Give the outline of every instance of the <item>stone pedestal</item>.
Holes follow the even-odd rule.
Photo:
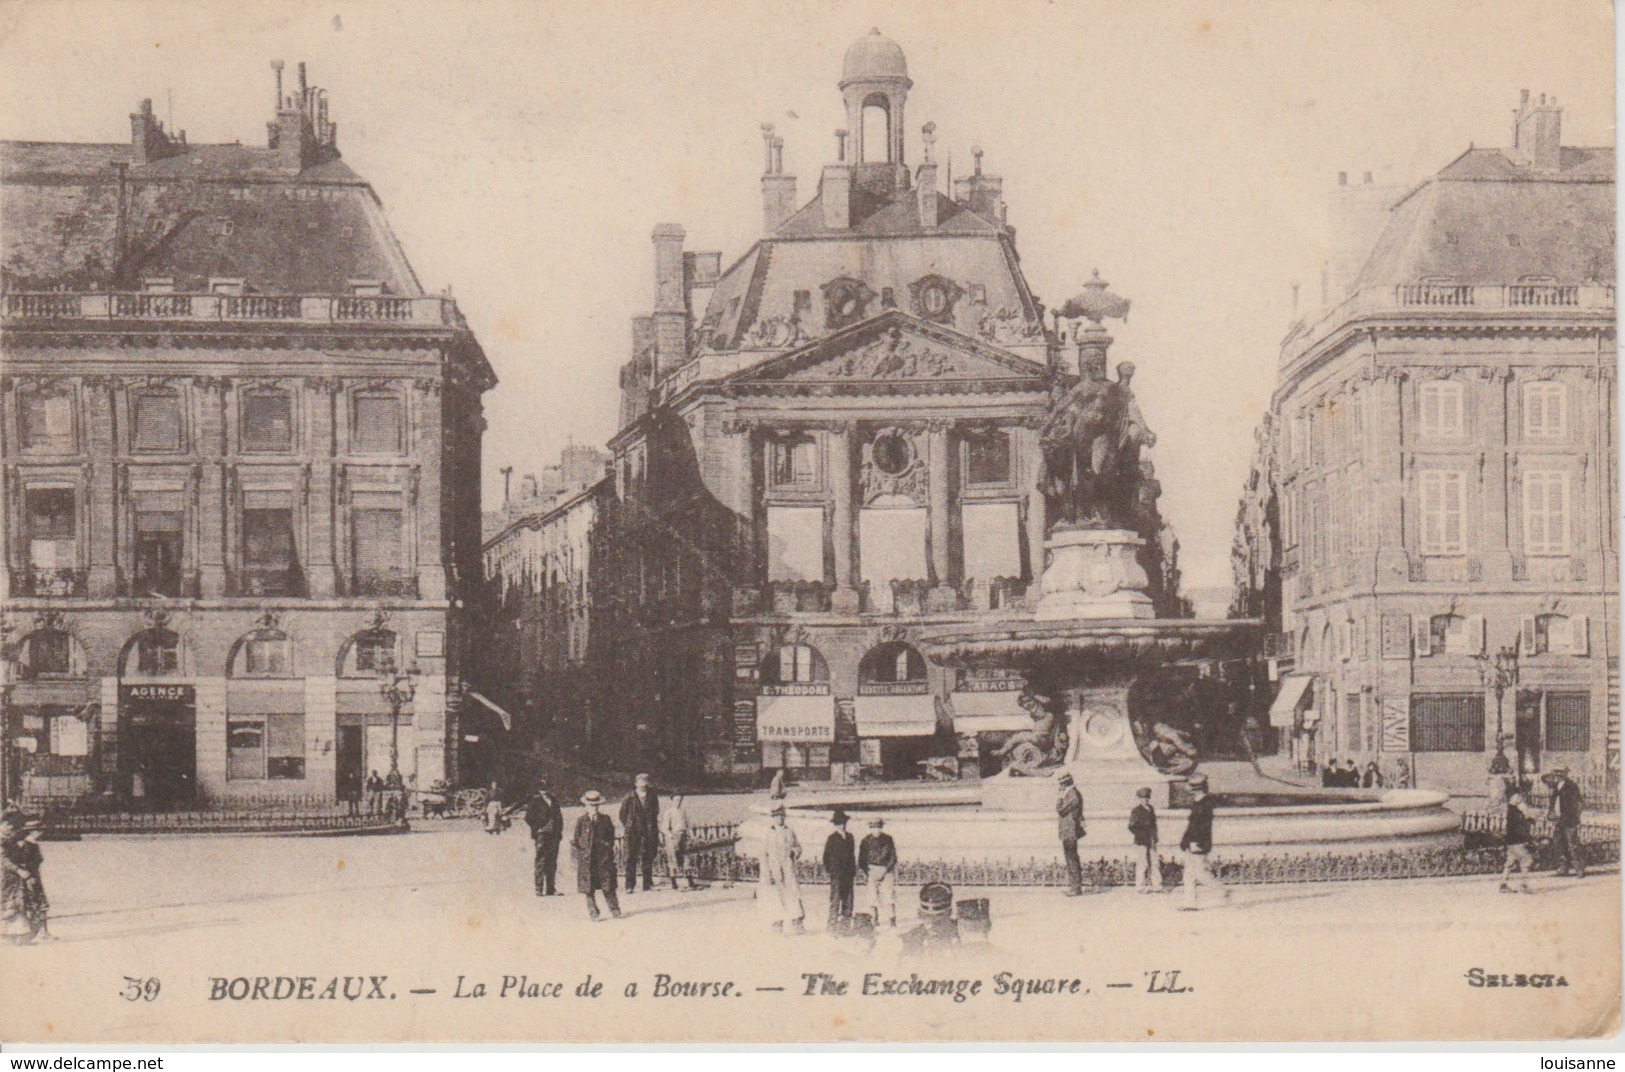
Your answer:
[[[1057,528],[1045,540],[1046,564],[1034,617],[1040,621],[1076,619],[1150,619],[1155,617],[1152,601],[1145,591],[1150,582],[1136,555],[1145,542],[1132,531],[1116,529]]]
[[[1051,805],[1058,791],[1056,779],[1063,770],[1072,774],[1084,800],[1086,824],[1091,815],[1125,815],[1135,805],[1139,788],[1152,789],[1152,803],[1160,809],[1172,806],[1172,785],[1184,779],[1161,773],[1140,754],[1129,719],[1126,685],[1107,685],[1072,689],[1067,695],[1068,747],[1064,766],[1048,773],[1050,777],[1001,775],[983,782],[983,806],[1005,810],[1030,810]]]

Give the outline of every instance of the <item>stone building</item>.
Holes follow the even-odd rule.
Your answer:
[[[495,376],[451,298],[425,293],[389,229],[374,191],[341,160],[325,92],[305,83],[284,94],[281,63],[266,145],[188,144],[184,132],[167,132],[144,100],[124,144],[0,142],[3,249],[3,482],[4,588],[15,674],[3,725],[7,790],[28,797],[105,796],[141,804],[183,806],[251,797],[330,799],[370,768],[386,774],[395,747],[403,774],[422,783],[457,772],[457,711],[469,640],[458,603],[479,578],[481,396]],[[395,723],[377,676],[388,665],[417,671],[415,697]]]
[[[691,777],[752,781],[784,767],[796,778],[920,777],[929,762],[945,773],[976,771],[996,741],[1031,722],[1018,703],[1020,679],[959,676],[927,663],[915,641],[920,628],[1002,613],[1023,600],[1042,563],[1046,503],[1037,483],[1039,431],[1051,392],[1071,383],[1070,354],[1023,276],[999,178],[983,170],[982,155],[950,185],[933,155],[934,123],[910,129],[904,113],[912,83],[902,49],[876,31],[850,46],[839,84],[848,119],[810,200],[798,199],[796,177],[783,172],[781,139],[764,126],[763,237],[724,270],[720,253],[685,251],[683,228],[668,224],[654,229],[655,305],[633,322],[633,358],[621,369],[622,425],[612,440],[615,494],[604,512],[594,564],[594,662],[605,685],[601,745],[620,762]],[[1152,574],[1164,605],[1172,598],[1160,519],[1150,531]]]
[[[1377,758],[1391,774],[1407,769],[1421,784],[1479,792],[1500,731],[1512,762],[1534,772],[1561,762],[1581,771],[1618,765],[1614,149],[1564,146],[1557,103],[1524,95],[1515,115],[1511,148],[1472,148],[1416,187],[1385,194],[1368,182],[1339,190],[1342,247],[1327,269],[1327,306],[1295,324],[1281,347],[1280,375],[1241,506],[1235,551],[1237,611],[1270,619],[1278,629],[1267,652],[1278,687],[1269,716],[1298,762]],[[1519,679],[1505,694],[1504,716],[1484,675],[1504,647],[1517,650]]]
[[[482,610],[486,617],[476,664],[477,697],[487,698],[511,721],[507,752],[522,752],[535,745],[591,752],[598,727],[597,697],[601,693],[588,660],[593,633],[593,557],[598,523],[614,484],[607,475],[609,455],[593,448],[576,445],[566,447],[559,465],[545,468],[540,478],[526,474],[520,492],[499,515],[484,548],[486,588]]]

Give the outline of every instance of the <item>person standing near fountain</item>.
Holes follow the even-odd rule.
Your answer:
[[[854,839],[847,829],[849,817],[844,810],[837,808],[830,819],[833,828],[826,841],[823,856],[823,865],[830,882],[830,895],[828,929],[834,931],[848,923],[853,916],[856,863]]]
[[[786,824],[786,811],[783,805],[776,805],[771,812],[771,821],[761,859],[761,885],[758,893],[763,909],[772,919],[772,930],[782,933],[786,923],[792,924],[793,934],[804,934],[804,908],[800,892],[796,866],[802,851],[797,836]]]
[[[869,820],[870,832],[859,847],[858,867],[865,872],[869,890],[869,896],[876,928],[880,926],[882,906],[886,909],[889,928],[896,928],[896,873],[898,865],[898,855],[894,840],[884,832],[884,820],[878,816]]]
[[[1158,826],[1155,810],[1151,802],[1152,792],[1148,787],[1137,790],[1138,802],[1131,812],[1128,825],[1140,854],[1135,863],[1137,891],[1141,894],[1161,892],[1163,884],[1158,847]]]
[[[1067,868],[1069,885],[1065,896],[1076,897],[1082,895],[1082,868],[1077,843],[1085,834],[1085,827],[1082,798],[1070,773],[1063,772],[1057,780],[1059,791],[1056,806],[1058,821],[1058,832]]]
[[[1196,911],[1198,907],[1197,887],[1204,884],[1219,887],[1227,899],[1231,892],[1213,873],[1209,864],[1209,856],[1212,846],[1212,830],[1216,801],[1208,792],[1207,776],[1198,775],[1189,781],[1188,785],[1193,797],[1186,828],[1182,840],[1185,902],[1180,911]]]

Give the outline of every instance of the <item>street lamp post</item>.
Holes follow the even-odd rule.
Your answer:
[[[390,773],[399,779],[399,721],[402,708],[413,701],[415,693],[415,677],[418,672],[415,666],[399,670],[391,657],[383,661],[377,669],[381,694],[389,705],[391,713],[391,728]]]
[[[1504,694],[1517,683],[1519,675],[1519,652],[1515,646],[1504,646],[1492,657],[1485,653],[1476,656],[1482,686],[1494,693],[1496,708],[1496,752],[1491,761],[1490,773],[1494,775],[1504,775],[1511,772],[1511,768],[1504,751]],[[1520,781],[1524,774],[1523,754],[1520,749],[1519,756],[1518,774]]]

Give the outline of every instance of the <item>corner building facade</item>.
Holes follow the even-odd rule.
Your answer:
[[[655,309],[633,321],[633,358],[621,369],[622,427],[611,442],[615,494],[603,511],[594,563],[594,658],[606,690],[594,731],[604,753],[670,775],[750,783],[782,767],[794,778],[837,780],[975,774],[1004,735],[1031,724],[1016,700],[1024,683],[1013,677],[974,678],[929,665],[915,640],[921,627],[998,615],[1023,601],[1042,565],[1046,505],[1038,486],[1039,433],[1051,390],[1075,375],[1061,368],[1062,344],[1022,273],[998,178],[976,167],[943,192],[929,122],[920,129],[921,160],[906,164],[905,107],[911,83],[902,49],[875,31],[848,49],[839,86],[850,120],[810,202],[798,201],[796,177],[782,173],[782,141],[764,128],[763,238],[724,271],[719,253],[686,251],[680,226],[655,228]],[[1159,568],[1170,537],[1149,533]]]
[[[456,776],[457,712],[468,639],[457,604],[479,581],[480,401],[495,377],[452,300],[424,292],[385,221],[376,194],[340,158],[324,92],[304,84],[284,95],[280,65],[267,146],[193,145],[163,129],[146,101],[132,116],[130,144],[0,143],[5,219],[3,319],[3,581],[15,675],[3,725],[7,795],[31,800],[100,798],[136,806],[189,807],[253,798],[328,800],[355,790],[369,769],[387,774],[394,754],[409,784]],[[377,676],[388,665],[417,671],[415,698],[394,721]]]
[[[1481,793],[1499,731],[1510,762],[1530,775],[1563,763],[1577,772],[1618,771],[1618,568],[1613,149],[1562,146],[1559,108],[1526,95],[1516,116],[1512,148],[1473,148],[1415,188],[1385,192],[1357,186],[1339,190],[1347,247],[1333,264],[1331,307],[1298,323],[1282,345],[1281,373],[1243,502],[1235,558],[1240,612],[1278,622],[1269,652],[1279,687],[1270,716],[1285,749],[1303,766],[1338,758],[1377,759],[1388,775],[1458,792]],[[1518,681],[1505,691],[1503,714],[1485,672],[1506,647],[1518,653]]]

